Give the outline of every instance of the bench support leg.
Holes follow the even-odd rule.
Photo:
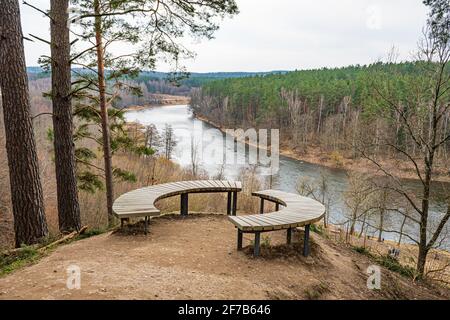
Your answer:
[[[188,194],[182,194],[181,197],[181,201],[180,208],[181,206],[180,213],[183,216],[187,216],[188,214]]]
[[[130,218],[122,218],[120,219],[121,221],[121,228],[125,227],[124,226],[125,221],[126,221],[128,225],[130,221]]]
[[[260,214],[263,214],[264,212],[264,200],[262,197],[260,200]]]
[[[309,256],[310,250],[309,241],[310,225],[306,225],[305,227],[304,240],[304,245],[303,254],[305,257]]]
[[[228,192],[227,201],[227,215],[231,215],[232,207],[232,192]]]
[[[231,193],[233,194],[233,195],[232,199],[233,197],[232,213],[233,216],[236,216],[237,208],[237,192],[235,191]]]
[[[238,251],[242,250],[243,244],[243,233],[242,231],[238,229],[237,247],[237,249]]]
[[[149,218],[147,215],[145,218],[145,222],[144,226],[145,230],[144,231],[146,236],[148,234]]]
[[[275,207],[275,211],[279,211],[279,205],[280,207],[279,203],[276,203]]]
[[[254,249],[254,257],[258,257],[260,254],[260,232],[256,232],[255,234]]]
[[[288,228],[290,229],[287,229],[287,243],[289,246],[292,242],[292,228]]]

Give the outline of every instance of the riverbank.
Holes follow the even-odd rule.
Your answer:
[[[347,157],[338,152],[332,152],[321,150],[319,147],[311,146],[300,151],[294,149],[285,142],[280,142],[280,155],[296,160],[327,167],[333,169],[342,169],[349,172],[355,172],[373,175],[385,176],[385,173],[381,171],[379,167],[369,160],[364,158],[355,159]],[[377,159],[377,162],[388,172],[401,179],[412,180],[419,180],[415,172],[415,168],[411,166],[410,162],[397,159]],[[443,167],[439,167],[435,172],[436,177],[433,181],[446,183],[450,183],[450,172]],[[194,114],[196,118],[216,128],[225,133],[226,128],[219,124],[202,115]],[[247,141],[239,140],[241,142],[257,147]]]
[[[135,111],[151,109],[156,107],[160,107],[172,105],[188,105],[190,102],[190,97],[184,96],[178,96],[163,94],[152,94],[148,104],[144,105],[131,105],[124,108],[123,110],[128,111]]]

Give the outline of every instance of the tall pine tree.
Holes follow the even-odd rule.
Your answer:
[[[32,244],[37,242],[48,235],[48,230],[45,215],[42,186],[40,181],[35,139],[32,126],[28,85],[19,4],[17,0],[3,0],[0,6],[0,87],[2,91],[2,97],[6,142],[6,147],[8,159],[13,210],[16,247],[26,244]]]

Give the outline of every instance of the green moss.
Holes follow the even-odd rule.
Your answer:
[[[103,229],[97,228],[99,229],[89,229],[82,234],[77,237],[76,240],[79,240],[89,238],[91,237],[100,235],[108,231],[107,229]]]
[[[370,253],[368,249],[364,247],[354,246],[353,250],[359,253],[367,256],[373,260],[378,264],[388,269],[389,270],[397,273],[412,279],[417,279],[417,273],[415,269],[411,267],[403,265],[396,259],[388,255],[384,255],[378,256]]]
[[[402,265],[399,261],[392,257],[388,255],[384,255],[386,256],[381,256],[376,259],[379,264],[384,267],[392,271],[400,274],[407,277],[412,278],[417,278],[417,273],[415,269],[411,267]]]
[[[363,254],[367,256],[371,256],[370,252],[368,251],[366,247],[354,246],[353,249],[354,250],[359,253],[362,254]]]
[[[24,267],[35,263],[49,252],[55,248],[48,249],[44,252],[41,252],[37,249],[47,246],[58,239],[54,237],[50,237],[45,239],[37,246],[22,246],[20,250],[9,252],[4,253],[0,253],[0,277],[4,276]],[[65,244],[95,236],[99,235],[107,231],[106,229],[92,229],[85,232],[72,240],[68,240]]]
[[[35,247],[23,246],[21,250],[11,253],[5,254],[7,253],[0,254],[0,276],[6,275],[18,269],[36,262],[44,255],[38,251]]]
[[[313,224],[310,227],[310,229],[311,231],[320,235],[323,235],[323,227],[321,225],[317,225]]]

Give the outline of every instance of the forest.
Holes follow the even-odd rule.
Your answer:
[[[390,142],[416,155],[415,144],[398,115],[386,109],[387,102],[376,98],[382,93],[405,108],[405,115],[411,118],[414,126],[424,128],[429,119],[427,114],[418,114],[412,110],[407,111],[408,106],[415,104],[418,99],[426,99],[426,91],[423,96],[417,96],[417,88],[425,85],[426,77],[424,70],[434,66],[420,62],[388,63],[381,62],[365,66],[351,66],[342,68],[296,71],[281,75],[258,76],[249,78],[220,80],[207,83],[193,93],[191,105],[197,114],[205,116],[224,127],[231,126],[274,128],[281,128],[281,134],[285,143],[302,153],[307,153],[309,147],[319,148],[329,153],[334,152],[346,157],[358,157],[358,143],[370,144],[375,147],[370,151],[381,156],[394,156],[386,153],[388,148],[375,148],[376,143],[383,137],[388,137]],[[441,139],[450,133],[450,109],[442,114],[439,132]],[[441,165],[448,170],[450,141],[446,141],[438,155]],[[449,92],[445,92],[443,99],[449,99]],[[445,72],[448,76],[450,68],[447,64]],[[403,157],[398,151],[394,157]]]
[[[130,95],[125,92],[121,92],[121,98],[125,99],[132,96],[139,99],[139,103],[145,104],[145,99],[148,98],[147,94],[164,94],[185,96],[189,96],[193,88],[197,88],[209,82],[222,79],[241,78],[256,76],[263,76],[273,74],[284,74],[288,71],[254,72],[208,72],[204,73],[188,72],[168,72],[146,71],[140,71],[138,75],[131,77],[122,77],[122,81],[127,81],[135,86],[139,86],[142,90],[140,95]],[[51,77],[51,73],[46,71],[40,67],[27,67],[28,76],[30,80],[46,79]],[[78,68],[72,68],[72,72],[74,76],[80,73],[91,73],[92,71],[88,69]],[[128,106],[126,100],[120,106]],[[107,74],[110,71],[106,70]]]

